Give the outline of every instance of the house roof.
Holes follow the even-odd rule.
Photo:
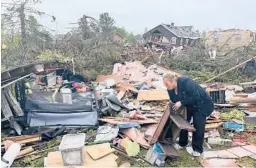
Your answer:
[[[192,30],[193,27],[191,26],[171,26],[166,24],[162,24],[162,26],[163,26],[167,29],[174,34],[179,37],[190,38],[191,38],[195,39],[200,38],[200,34],[199,33]]]
[[[193,31],[193,27],[191,26],[173,26],[166,24],[161,24],[156,27],[154,28],[153,29],[157,28],[159,26],[163,26],[164,28],[172,33],[178,37],[187,38],[193,39],[197,39],[201,37],[200,36],[199,32],[197,32]],[[152,29],[146,32],[145,34],[151,31]]]

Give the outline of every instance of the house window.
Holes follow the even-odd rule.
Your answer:
[[[184,45],[183,44],[183,38],[181,38],[180,41],[180,46]]]
[[[186,39],[185,45],[188,45],[189,39]]]
[[[171,44],[176,44],[176,42],[177,38],[175,37],[171,37]]]

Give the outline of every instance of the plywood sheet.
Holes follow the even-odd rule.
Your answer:
[[[159,90],[142,90],[138,92],[137,100],[142,101],[152,101],[169,100],[169,96],[167,90],[157,89]]]
[[[86,146],[86,150],[87,152],[91,157],[92,158],[95,160],[99,159],[109,154],[114,152],[116,150],[111,148],[109,143],[104,143],[102,144],[93,145],[89,146]]]
[[[90,156],[86,151],[86,148],[84,148],[84,162],[83,166],[73,166],[76,167],[107,167],[116,168],[117,166],[116,160],[119,159],[117,158],[119,157],[114,154],[110,154],[102,158],[97,160],[93,160]],[[47,160],[46,167],[56,167],[60,168],[61,167],[65,167],[62,158],[60,150],[55,152],[49,152],[48,155]]]

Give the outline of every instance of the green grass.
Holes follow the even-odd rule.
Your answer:
[[[255,167],[256,165],[256,160],[253,159],[249,157],[246,157],[238,159],[238,161],[237,162],[243,166],[246,167]]]

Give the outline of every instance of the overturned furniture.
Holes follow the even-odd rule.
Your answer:
[[[162,151],[162,156],[163,154],[164,158],[169,157],[178,157],[179,155],[175,148],[172,146],[175,142],[181,130],[184,129],[190,131],[195,131],[195,128],[186,120],[187,116],[187,112],[185,107],[181,108],[176,112],[172,110],[172,108],[174,104],[173,103],[169,103],[160,121],[159,122],[157,127],[153,136],[149,142],[150,144],[155,146],[155,144],[159,142],[159,145]],[[156,157],[154,162],[156,161],[159,155],[155,154],[152,153],[155,153],[152,148],[151,150],[149,150],[147,155],[150,163],[153,163],[152,159],[153,155]]]

